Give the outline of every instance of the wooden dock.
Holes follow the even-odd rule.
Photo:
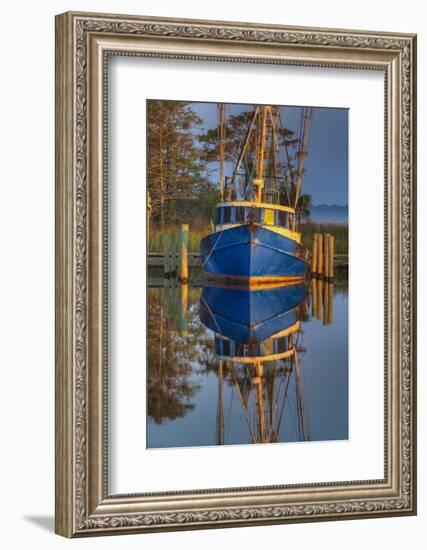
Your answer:
[[[159,252],[150,252],[148,255],[148,267],[164,267],[164,256],[163,252],[157,253]],[[192,253],[188,252],[188,267],[201,267],[200,260],[200,253]],[[176,254],[175,265],[177,265],[179,261],[179,256],[180,255]]]

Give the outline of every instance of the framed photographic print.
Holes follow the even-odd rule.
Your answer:
[[[415,180],[416,36],[408,34],[306,28],[69,12],[56,17],[56,532],[67,537],[416,514],[416,343]]]

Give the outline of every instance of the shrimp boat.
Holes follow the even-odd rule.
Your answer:
[[[206,276],[211,279],[227,283],[255,286],[262,284],[285,284],[301,282],[305,277],[309,263],[309,252],[301,243],[301,210],[300,199],[304,160],[307,154],[308,140],[313,112],[312,108],[302,108],[299,138],[289,140],[290,133],[282,124],[280,108],[271,105],[255,106],[248,123],[240,151],[231,176],[224,177],[225,125],[224,105],[219,105],[220,192],[221,200],[216,207],[214,232],[201,240],[200,247],[201,262]]]

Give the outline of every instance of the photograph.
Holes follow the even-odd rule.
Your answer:
[[[31,139],[27,164],[13,161],[11,181],[24,169],[46,168],[46,157],[39,148],[54,141],[55,217],[54,408],[39,425],[55,424],[55,464],[41,462],[55,481],[55,508],[52,526],[61,537],[72,538],[133,534],[193,531],[195,545],[209,544],[208,530],[265,526],[289,528],[290,543],[300,544],[300,530],[312,533],[312,543],[320,526],[330,548],[340,547],[329,534],[344,523],[348,540],[360,547],[360,519],[372,519],[366,540],[381,537],[386,547],[405,547],[408,528],[419,536],[424,525],[411,516],[417,515],[417,80],[417,19],[414,10],[395,11],[384,3],[369,8],[371,23],[356,24],[358,5],[340,13],[313,2],[309,19],[260,6],[253,14],[244,5],[228,3],[222,19],[219,7],[171,5],[158,13],[158,3],[143,14],[127,13],[68,11],[55,15],[55,73],[44,63],[16,73],[26,91],[32,70],[44,71],[48,84],[55,84],[55,113],[47,91],[33,101],[35,117],[49,110],[36,129],[56,126],[51,140]],[[37,235],[21,227],[32,211],[46,225],[35,200],[22,201],[22,186],[12,185],[24,210],[15,232],[28,242]],[[49,262],[32,261],[46,239],[36,239],[29,254],[20,255],[24,275],[31,262],[49,267]],[[22,321],[28,318],[13,299],[20,340],[13,345],[13,354],[22,349]],[[34,183],[46,178],[29,178],[29,188],[38,202],[47,196]],[[373,518],[390,518],[387,540]],[[23,384],[36,402],[41,402],[37,384]],[[25,141],[29,128],[11,134]],[[36,338],[40,322],[31,323]],[[33,296],[44,297],[39,284]]]
[[[161,448],[347,440],[349,436],[348,286],[349,260],[348,109],[310,106],[222,103],[149,99],[146,104],[147,272],[147,449]]]

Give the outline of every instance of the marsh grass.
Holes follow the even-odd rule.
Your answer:
[[[150,229],[149,240],[149,252],[163,252],[163,235],[165,232],[171,235],[174,231],[177,235],[177,246],[178,244],[178,228],[172,227],[162,229],[156,228]],[[199,253],[200,240],[211,232],[211,228],[207,226],[206,228],[193,230],[190,224],[189,239],[189,252]]]

